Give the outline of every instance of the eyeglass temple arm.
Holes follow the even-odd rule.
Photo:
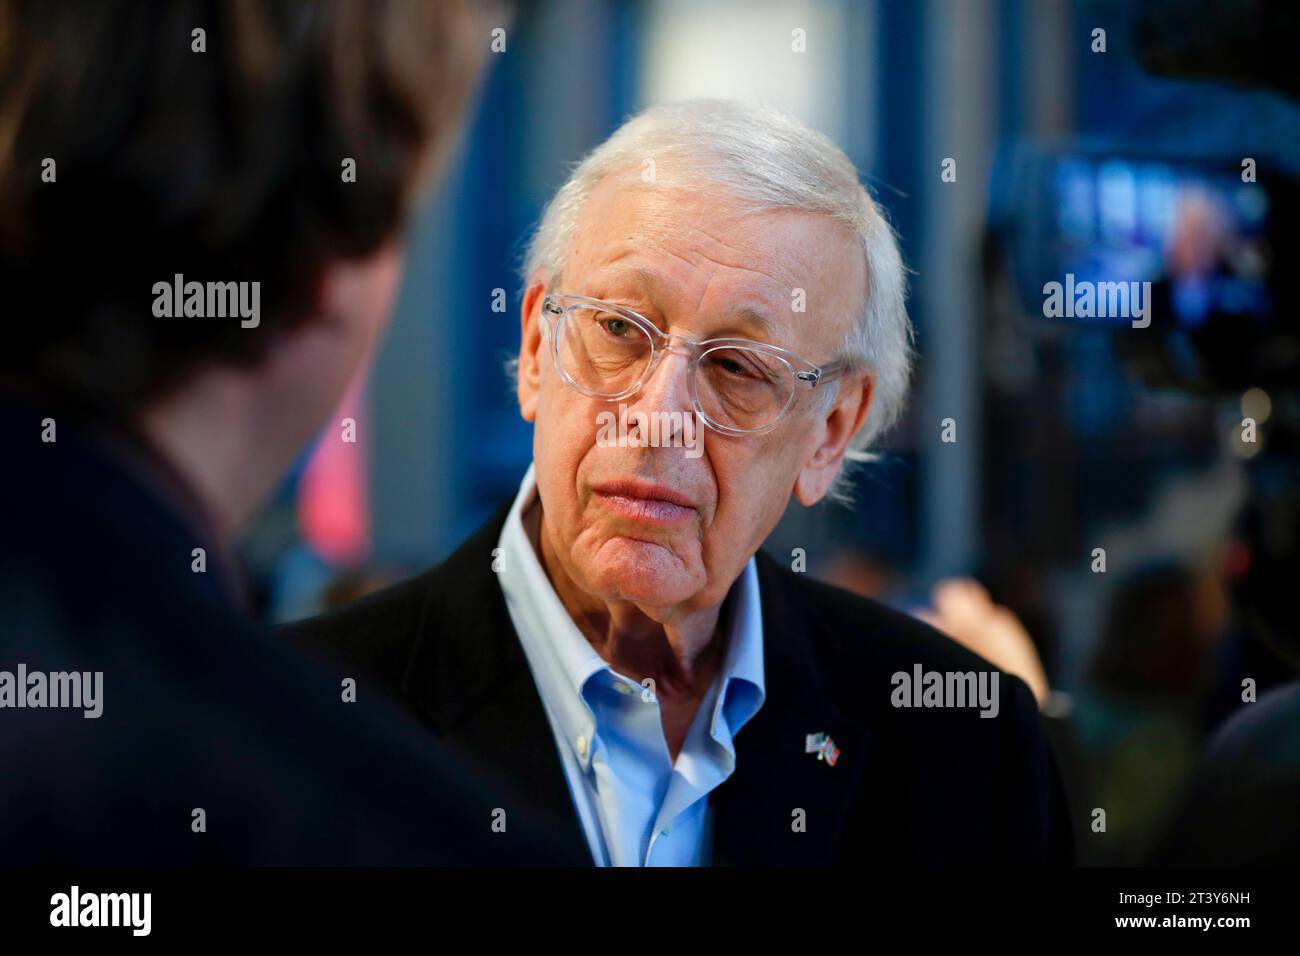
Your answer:
[[[811,388],[815,388],[820,384],[830,382],[847,371],[852,363],[846,360],[840,359],[814,370],[796,372],[796,377],[809,383]]]

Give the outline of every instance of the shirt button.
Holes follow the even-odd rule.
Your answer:
[[[632,689],[629,685],[622,681],[615,681],[614,686],[615,690],[622,694],[627,695],[632,694]]]
[[[661,835],[666,837],[670,835],[671,831],[671,823],[661,830]]]
[[[585,736],[579,736],[576,740],[576,746],[579,756],[585,758],[587,753],[588,743]]]

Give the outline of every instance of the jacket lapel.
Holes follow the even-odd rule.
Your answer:
[[[509,508],[508,504],[435,572],[419,622],[420,637],[403,681],[403,692],[440,732],[442,739],[502,789],[502,807],[517,807],[532,824],[543,826],[578,859],[590,859],[590,850],[576,813],[555,739],[522,648],[518,640],[492,566],[494,550]]]
[[[713,795],[713,865],[826,865],[833,862],[840,835],[868,757],[869,737],[862,725],[839,711],[827,698],[817,672],[808,631],[816,626],[816,619],[800,602],[782,568],[760,551],[758,558],[763,621],[766,698],[761,709],[736,737],[736,771]],[[833,766],[805,748],[807,734],[828,733],[841,752]],[[801,809],[804,830],[795,827]]]

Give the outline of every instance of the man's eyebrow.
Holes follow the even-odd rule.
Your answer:
[[[591,278],[590,285],[601,290],[601,294],[608,296],[616,296],[626,291],[631,290],[647,294],[648,298],[654,298],[649,293],[661,285],[659,278],[651,271],[642,267],[618,267],[597,271]]]
[[[661,287],[662,281],[658,275],[652,271],[643,267],[635,266],[621,271],[617,278],[628,280],[642,289],[657,289]]]
[[[773,333],[775,324],[767,314],[745,306],[735,309],[735,315],[743,321],[757,327],[761,333],[768,335]]]
[[[736,319],[742,324],[752,326],[761,334],[773,336],[778,324],[765,312],[750,306],[743,305],[733,309],[728,317]],[[616,278],[616,282],[629,281],[645,291],[652,292],[662,287],[663,281],[659,275],[645,267],[633,266],[619,273]]]

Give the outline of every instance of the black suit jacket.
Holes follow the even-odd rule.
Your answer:
[[[718,865],[893,863],[948,864],[1035,864],[1072,861],[1073,849],[1062,787],[1029,690],[1020,679],[1000,675],[1000,714],[982,719],[975,710],[894,708],[891,676],[921,663],[926,671],[992,671],[991,665],[928,626],[910,617],[792,572],[760,553],[759,568],[767,700],[736,738],[737,763],[733,775],[714,792],[713,864]],[[363,686],[399,697],[442,740],[479,765],[513,801],[534,809],[573,853],[588,853],[550,726],[491,564],[508,505],[441,566],[347,608],[292,627],[291,637],[334,659]],[[828,732],[841,752],[834,767],[805,752],[805,736]],[[805,811],[806,832],[791,826],[797,809]]]
[[[506,833],[493,831],[495,794],[477,787],[470,771],[443,754],[405,713],[368,702],[344,703],[339,677],[245,616],[216,549],[175,484],[149,465],[145,448],[111,443],[48,406],[4,394],[0,399],[0,444],[6,455],[0,474],[0,671],[102,671],[102,716],[92,720],[70,709],[0,709],[0,865],[539,863],[566,859],[564,851],[520,814],[507,818]],[[192,572],[192,549],[206,548],[207,571]],[[46,416],[55,419],[57,441],[40,441]],[[194,832],[192,810],[206,813],[206,832]]]

